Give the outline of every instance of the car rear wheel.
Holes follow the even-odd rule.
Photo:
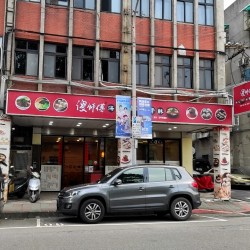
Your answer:
[[[170,209],[170,213],[172,217],[176,220],[181,221],[183,221],[188,220],[192,213],[192,207],[189,201],[185,198],[179,197],[181,198],[176,198],[171,204]]]
[[[105,209],[103,205],[99,200],[95,199],[91,199],[86,201],[81,205],[81,206],[79,215],[81,220],[86,223],[91,224],[97,223],[101,221],[103,218],[105,213]]]

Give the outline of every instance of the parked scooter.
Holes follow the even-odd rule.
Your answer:
[[[40,198],[41,187],[40,174],[38,172],[32,171],[34,170],[33,167],[30,167],[31,171],[31,176],[29,180],[27,192],[28,192],[28,195],[30,202],[34,203],[35,202]]]
[[[9,176],[8,185],[8,196],[10,197],[17,196],[18,198],[22,198],[25,194],[27,190],[29,179],[28,173],[27,172],[26,176],[21,177],[17,177],[16,175],[14,166],[10,166]]]
[[[1,214],[4,206],[4,200],[3,196],[4,188],[4,178],[0,176],[0,212]]]

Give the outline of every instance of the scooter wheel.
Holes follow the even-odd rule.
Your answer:
[[[17,194],[17,197],[20,199],[24,197],[25,193],[26,192]]]
[[[29,195],[29,199],[31,203],[33,203],[37,201],[38,200],[38,196],[36,192],[30,192]]]

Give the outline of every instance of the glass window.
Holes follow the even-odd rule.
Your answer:
[[[111,138],[106,138],[105,141],[105,156],[104,154],[105,160],[105,165],[108,166],[116,166],[117,164],[117,139]]]
[[[138,16],[142,16],[149,17],[150,13],[149,8],[150,10],[150,4],[149,0],[139,0],[136,11],[136,15]],[[134,11],[136,7],[137,0],[132,0],[132,7]]]
[[[95,9],[95,0],[74,0],[74,7],[76,8],[91,9]]]
[[[137,158],[138,161],[149,162],[148,159],[148,141],[146,140],[138,140]]]
[[[180,180],[181,178],[181,176],[178,170],[177,169],[173,169],[173,172],[176,179]]]
[[[43,136],[42,139],[41,158],[41,164],[44,165],[58,165],[62,164],[62,153],[63,149],[62,145],[63,139],[57,136]]]
[[[170,71],[171,69],[170,60],[171,62],[170,57],[161,55],[156,55],[155,58],[155,86],[166,87],[170,87]]]
[[[120,13],[121,11],[121,0],[101,0],[101,11],[104,11],[116,13]]]
[[[172,4],[171,0],[155,0],[155,18],[170,20],[171,20]]]
[[[171,169],[167,168],[165,168],[166,180],[167,181],[173,181],[174,180]]]
[[[180,144],[179,140],[165,140],[165,162],[169,161],[173,161],[180,162]]]
[[[137,57],[136,65],[137,63],[136,67],[137,85],[141,85],[148,86],[149,84],[149,76],[148,78],[149,72],[149,65],[148,54],[138,53],[137,52],[136,59]]]
[[[120,179],[121,179],[123,184],[141,183],[145,182],[144,181],[144,175],[143,173],[144,169],[142,168],[134,168],[136,169],[131,169],[124,172],[117,178]]]
[[[67,6],[68,6],[69,0],[46,0],[46,4],[54,5]]]
[[[198,12],[199,18],[199,24],[204,25],[214,25],[214,0],[199,0],[199,14]]]
[[[177,77],[178,87],[183,88],[192,88],[192,74],[193,70],[192,59],[183,57],[178,57],[177,64],[178,62],[177,69]]]
[[[200,60],[200,66],[199,70],[200,80],[200,89],[209,90],[213,90],[213,80],[214,74],[213,61],[209,60]]]
[[[184,22],[193,23],[193,11],[194,13],[193,6],[193,0],[177,0],[177,21],[180,22]]]
[[[148,171],[148,181],[151,182],[160,182],[165,181],[165,169],[163,168],[150,168],[149,166]]]
[[[27,75],[35,76],[39,73],[37,73],[38,69],[38,54],[27,53],[27,72],[26,70]]]
[[[66,58],[67,60],[66,46],[62,45],[46,44],[45,43],[44,52],[44,77],[61,78],[65,79],[66,77]]]
[[[37,76],[38,74],[38,60],[39,62],[38,55],[38,42],[21,40],[16,40],[15,59],[15,74],[27,75],[32,76]]]
[[[154,139],[149,141],[149,158],[150,162],[158,162],[163,163],[163,141],[159,139]]]
[[[0,70],[2,67],[3,53],[3,39],[4,38],[0,37]]]
[[[91,48],[73,47],[73,53],[72,51],[73,56],[72,61],[72,79],[77,80],[84,80],[93,81],[94,69],[94,50],[95,49]]]
[[[120,70],[120,53],[117,51],[103,50],[102,49],[100,53],[101,61],[102,79],[103,81],[112,82],[119,82]]]

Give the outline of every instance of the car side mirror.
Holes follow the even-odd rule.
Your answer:
[[[116,179],[114,182],[114,186],[117,186],[122,184],[122,180],[120,179]]]

